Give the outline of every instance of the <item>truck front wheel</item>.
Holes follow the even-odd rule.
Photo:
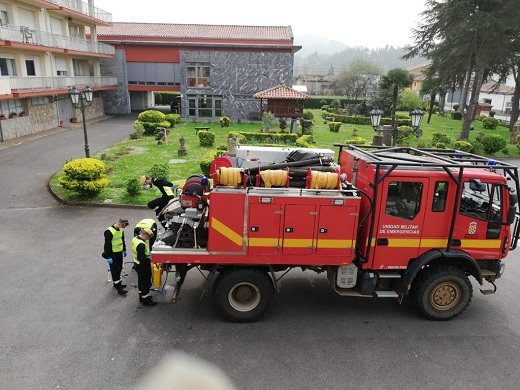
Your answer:
[[[412,298],[422,314],[429,319],[434,320],[449,320],[459,315],[466,309],[470,302],[472,297],[472,286],[466,274],[457,267],[449,266],[432,266],[420,272],[413,283]]]
[[[272,303],[274,296],[274,288],[271,280],[267,273],[262,270],[253,268],[241,269],[233,269],[223,270],[220,274],[215,284],[214,293],[214,298],[220,313],[227,319],[233,322],[253,322],[263,317],[267,312]]]

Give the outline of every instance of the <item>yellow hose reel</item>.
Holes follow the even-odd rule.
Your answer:
[[[243,173],[242,169],[238,168],[232,168],[222,167],[215,170],[215,175],[216,183],[222,185],[228,186],[232,186],[237,189],[239,185],[242,181],[242,177]]]
[[[334,189],[339,188],[339,173],[329,172],[310,171],[310,176],[308,173],[307,180],[307,188],[312,189]]]
[[[273,186],[278,187],[286,186],[288,178],[288,174],[287,170],[267,170],[259,172],[265,187],[269,188]]]

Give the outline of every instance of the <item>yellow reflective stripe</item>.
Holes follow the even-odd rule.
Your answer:
[[[328,239],[318,239],[317,246],[319,248],[352,248],[354,245],[354,240],[350,240]]]
[[[422,247],[441,248],[445,248],[447,245],[448,239],[446,238],[444,239],[422,239],[421,241],[421,245]]]
[[[417,238],[418,239],[405,239],[389,238],[387,247],[391,247],[410,248],[418,248],[420,244],[421,240]]]
[[[283,246],[286,247],[299,248],[303,248],[314,247],[314,240],[312,239],[284,239],[283,242]]]
[[[249,246],[260,247],[275,247],[279,246],[279,239],[277,238],[250,238],[249,241]]]
[[[166,186],[164,187],[163,188],[164,192],[165,190],[166,195],[171,196],[173,196],[174,195],[173,190],[171,187]]]
[[[211,223],[212,228],[223,235],[237,245],[240,246],[242,245],[242,237],[231,229],[215,218],[213,216],[212,221],[212,225]]]
[[[461,247],[464,248],[478,248],[495,249],[499,249],[501,246],[501,240],[472,240],[468,239],[464,240],[465,239],[461,240]]]

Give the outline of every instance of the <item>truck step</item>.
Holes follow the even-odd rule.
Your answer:
[[[381,278],[393,278],[397,279],[401,278],[401,276],[398,272],[394,271],[376,271],[376,272],[380,279]]]
[[[376,291],[375,293],[377,297],[384,298],[398,298],[398,296],[397,292],[393,291]]]
[[[352,289],[348,288],[340,288],[336,286],[334,287],[335,292],[342,296],[362,297],[368,298],[372,298],[374,296],[370,295],[366,295],[362,294],[357,290]]]

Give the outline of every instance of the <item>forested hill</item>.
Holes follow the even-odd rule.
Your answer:
[[[351,47],[342,42],[331,40],[325,37],[311,36],[307,36],[295,40],[296,45],[302,46],[302,49],[295,54],[295,65],[294,76],[297,77],[301,74],[314,75],[327,75],[332,64],[335,75],[347,67],[355,58],[361,58],[372,61],[381,67],[385,73],[392,68],[406,68],[426,62],[424,58],[416,58],[406,61],[401,59],[405,52],[403,47],[386,46],[382,48],[375,49],[371,49],[364,47]]]

